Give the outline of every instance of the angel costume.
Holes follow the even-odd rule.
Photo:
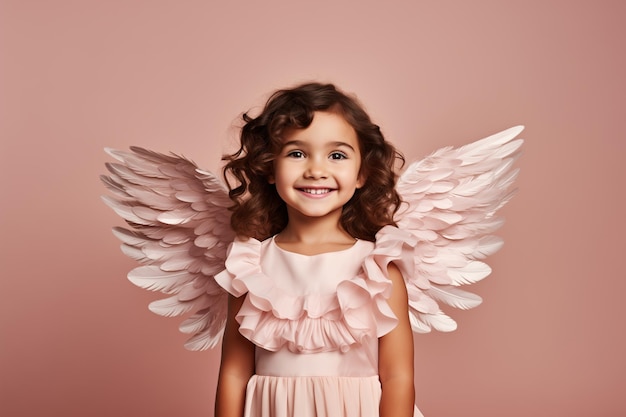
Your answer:
[[[237,316],[240,332],[256,345],[255,354],[256,373],[248,383],[245,416],[274,417],[300,416],[305,417],[328,416],[377,417],[381,391],[378,375],[378,338],[392,330],[397,320],[386,302],[391,290],[391,282],[387,277],[387,263],[392,261],[406,270],[413,265],[412,249],[407,242],[415,244],[416,239],[394,227],[387,226],[378,233],[376,243],[359,240],[349,249],[315,255],[302,255],[281,249],[272,237],[262,242],[254,239],[233,242],[226,263],[226,270],[215,277],[218,283],[235,297],[248,294]]]
[[[375,242],[359,240],[349,249],[306,256],[280,248],[272,237],[261,242],[255,239],[235,239],[229,226],[228,197],[222,182],[184,158],[159,154],[139,148],[131,148],[132,153],[108,150],[120,163],[106,164],[112,175],[101,178],[116,197],[103,199],[136,230],[114,229],[125,253],[144,264],[129,273],[129,279],[140,287],[173,295],[150,304],[150,310],[167,317],[197,311],[180,325],[181,331],[194,335],[185,346],[196,351],[217,345],[225,325],[228,293],[245,299],[236,317],[240,333],[255,345],[255,373],[247,384],[245,417],[378,417],[381,388],[378,376],[378,338],[390,332],[398,322],[387,302],[392,287],[386,269],[391,261],[400,269],[407,288],[411,326],[415,332],[453,331],[457,324],[441,311],[438,302],[464,309],[479,305],[482,298],[458,288],[486,277],[492,271],[481,259],[497,251],[503,242],[492,234],[503,222],[494,215],[513,195],[509,188],[518,173],[512,166],[523,140],[515,138],[523,128],[515,127],[457,149],[443,148],[406,168],[396,187],[404,202],[395,217],[398,227],[386,226],[377,233]],[[414,416],[422,415],[415,406]]]

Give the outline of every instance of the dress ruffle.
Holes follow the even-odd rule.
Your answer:
[[[392,285],[387,273],[387,265],[393,261],[403,273],[412,273],[414,263],[412,257],[415,238],[410,234],[388,225],[379,231],[373,250],[364,255],[361,271],[352,278],[342,281],[337,285],[335,293],[321,294],[294,295],[276,286],[273,280],[261,269],[261,257],[264,243],[255,239],[237,240],[231,244],[226,263],[226,269],[214,278],[227,291],[236,298],[248,294],[237,316],[240,333],[256,345],[270,351],[276,351],[286,346],[291,352],[312,353],[339,350],[345,352],[356,344],[364,344],[367,338],[379,337],[391,331],[397,325],[397,320],[387,302],[390,295]]]

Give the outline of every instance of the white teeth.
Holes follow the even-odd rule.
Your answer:
[[[303,191],[310,194],[319,195],[328,193],[331,190],[327,189],[303,189]]]

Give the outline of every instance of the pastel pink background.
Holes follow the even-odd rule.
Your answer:
[[[122,255],[110,228],[123,223],[98,198],[105,192],[97,176],[105,172],[103,147],[126,148],[132,144],[186,155],[207,169],[219,169],[221,153],[232,148],[240,112],[260,106],[270,91],[306,80],[331,81],[358,95],[388,137],[412,161],[443,145],[460,145],[516,124],[527,125],[518,196],[502,211],[508,221],[499,234],[507,240],[504,249],[490,260],[495,273],[475,288],[486,300],[477,310],[451,313],[461,323],[457,333],[416,336],[417,400],[426,416],[626,416],[626,377],[624,237],[626,139],[623,127],[626,91],[626,3],[619,1],[286,1],[13,1],[0,1],[0,187],[1,193],[0,416],[211,416],[219,351],[193,353],[183,350],[177,319],[158,318],[145,307],[156,296],[134,287],[124,277],[134,264]]]

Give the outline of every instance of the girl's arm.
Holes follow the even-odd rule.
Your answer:
[[[220,368],[215,405],[215,417],[239,417],[243,416],[247,382],[254,373],[255,364],[254,355],[254,345],[240,334],[238,330],[238,324],[235,317],[245,299],[245,295],[238,298],[229,295],[228,315],[222,345],[222,352]]]
[[[392,293],[387,302],[398,319],[398,325],[389,333],[379,338],[379,373],[382,389],[382,396],[380,404],[380,417],[413,417],[415,396],[414,389],[414,361],[413,336],[408,315],[408,302],[406,288],[402,275],[394,264],[389,264],[388,270],[392,285]]]

